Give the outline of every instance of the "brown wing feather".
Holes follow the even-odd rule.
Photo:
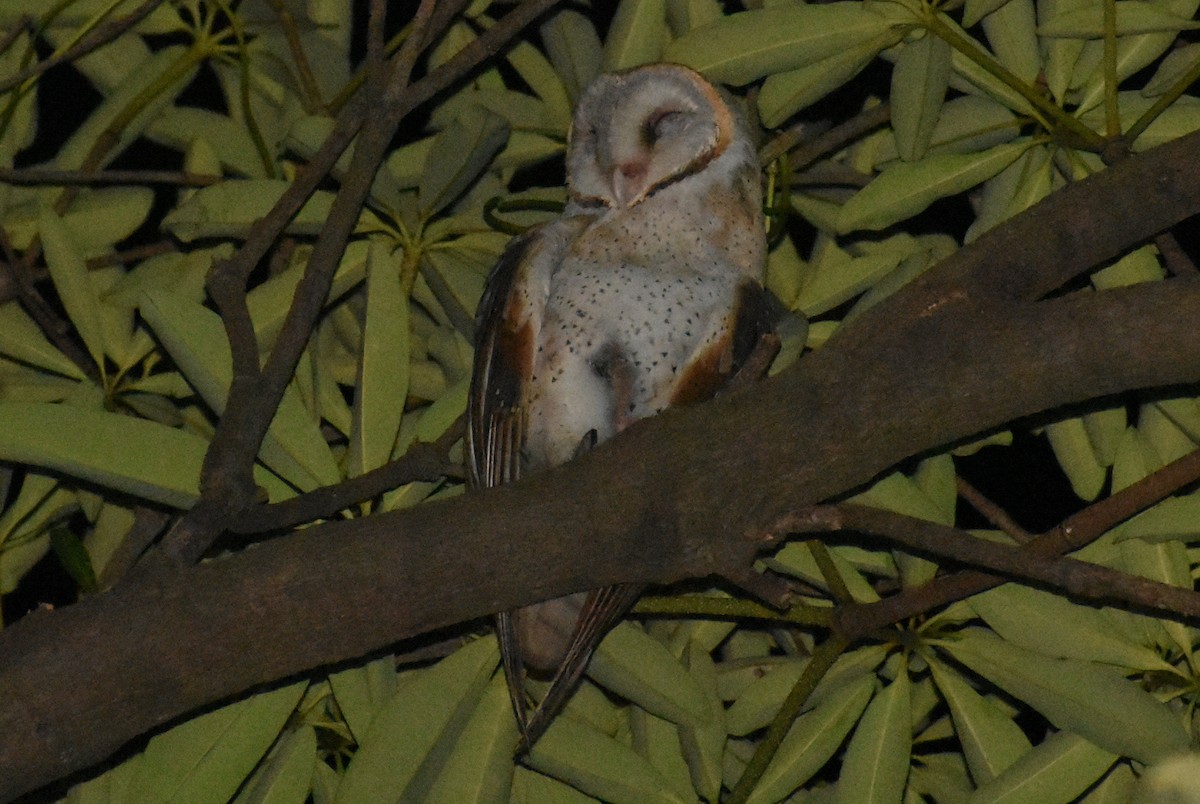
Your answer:
[[[532,331],[516,306],[520,304],[520,294],[515,292],[523,276],[536,234],[532,232],[513,241],[494,266],[487,280],[476,318],[476,353],[467,409],[467,448],[471,484],[479,489],[515,480],[519,467],[514,460],[518,456],[522,434],[513,419],[518,415],[524,386],[531,377],[534,345]]]

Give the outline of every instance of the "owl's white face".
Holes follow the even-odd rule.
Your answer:
[[[695,173],[721,155],[740,132],[733,113],[717,91],[695,72],[681,66],[664,64],[640,68],[630,72],[603,76],[592,84],[581,99],[571,131],[566,162],[572,200],[578,205],[624,208],[638,204],[659,189]]]

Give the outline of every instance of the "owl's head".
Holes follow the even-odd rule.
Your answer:
[[[732,142],[749,142],[744,127],[718,90],[695,71],[675,64],[654,64],[599,77],[582,95],[569,134],[566,165],[572,202],[580,205],[619,208],[634,206],[658,190],[700,171],[727,151]]]

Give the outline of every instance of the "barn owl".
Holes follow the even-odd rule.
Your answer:
[[[762,279],[765,251],[760,174],[749,130],[722,94],[697,73],[679,65],[657,64],[599,77],[582,95],[569,132],[566,159],[569,199],[562,215],[515,238],[490,273],[478,311],[475,363],[468,405],[468,452],[471,485],[488,488],[566,461],[644,417],[711,397],[751,364],[765,368],[762,355],[776,346]],[[621,585],[546,601],[497,615],[497,634],[522,739],[521,750],[532,746],[574,689],[596,645],[642,591],[637,585]],[[531,716],[525,709],[524,673],[553,675],[550,690]]]

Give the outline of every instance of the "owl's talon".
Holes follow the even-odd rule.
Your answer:
[[[730,379],[723,391],[728,392],[754,383],[766,376],[774,360],[781,348],[781,340],[775,332],[764,332],[760,337],[742,365],[738,369]]]
[[[590,429],[584,436],[577,445],[573,454],[572,459],[578,458],[594,449],[598,440],[597,429]]]

